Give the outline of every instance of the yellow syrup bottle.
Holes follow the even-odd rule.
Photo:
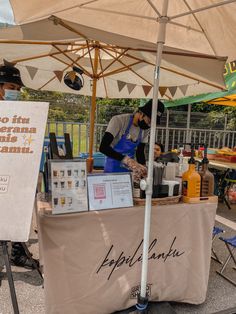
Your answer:
[[[188,201],[187,198],[196,198],[200,197],[201,178],[199,174],[196,170],[195,168],[194,149],[194,145],[191,145],[191,157],[188,162],[189,164],[189,169],[185,172],[183,173],[182,178],[182,187],[183,201],[186,202]]]

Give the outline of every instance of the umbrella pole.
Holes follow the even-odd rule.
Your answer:
[[[168,20],[167,18],[168,0],[165,0],[163,4],[162,16],[159,19],[159,30],[157,43],[156,64],[154,75],[153,99],[152,110],[151,126],[150,139],[149,151],[148,170],[148,174],[146,182],[146,195],[145,210],[144,227],[143,250],[142,268],[141,275],[141,284],[140,295],[138,299],[138,303],[136,306],[139,311],[146,311],[148,301],[147,288],[148,257],[149,243],[150,230],[151,210],[152,203],[153,177],[153,168],[154,150],[156,127],[156,119],[158,96],[160,67],[162,55],[163,47],[165,42],[166,26]]]
[[[92,90],[91,110],[90,113],[90,122],[89,141],[89,156],[87,160],[87,169],[89,173],[91,173],[93,169],[93,154],[94,134],[95,119],[96,107],[96,99],[97,81],[98,77],[97,76],[98,64],[99,48],[95,46],[94,65],[93,81]]]

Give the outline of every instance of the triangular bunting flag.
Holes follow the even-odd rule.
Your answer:
[[[5,59],[3,59],[3,62],[5,66],[12,66],[12,67],[16,65],[16,62],[10,62]]]
[[[142,86],[145,96],[147,96],[152,88],[152,86],[146,85],[142,85]]]
[[[130,95],[131,93],[132,92],[136,85],[135,84],[127,83],[127,88]]]
[[[122,81],[117,80],[119,81],[117,81],[119,92],[125,87],[126,83]]]
[[[173,86],[168,88],[172,97],[174,97],[175,94],[177,89],[177,86]]]
[[[159,91],[162,98],[165,94],[167,89],[167,88],[168,87],[159,87]]]
[[[63,77],[63,71],[54,71],[54,73],[59,81],[61,82]]]
[[[38,70],[37,68],[30,66],[26,66],[26,68],[32,80],[33,80]]]
[[[188,86],[189,85],[181,85],[183,86],[179,86],[179,88],[185,97],[186,93],[187,90]]]

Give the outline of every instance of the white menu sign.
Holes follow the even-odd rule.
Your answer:
[[[133,206],[132,182],[130,173],[108,173],[110,174],[104,173],[106,174],[100,174],[88,175],[87,179],[88,189],[89,206],[89,210],[93,210],[108,209],[124,207],[129,207]]]
[[[68,213],[84,211],[88,210],[87,194],[86,173],[86,160],[50,160],[50,168],[52,200],[52,213],[55,214]]]
[[[48,103],[42,102],[1,101],[0,102],[0,204],[1,202],[0,211],[1,216],[0,221],[0,240],[4,240],[24,242],[28,240],[33,209],[40,163],[48,111]]]

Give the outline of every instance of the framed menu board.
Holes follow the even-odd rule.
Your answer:
[[[52,212],[54,214],[68,213],[75,212],[88,211],[87,192],[87,183],[86,176],[87,178],[86,167],[86,160],[50,160],[50,188],[51,192]]]
[[[108,209],[124,207],[133,207],[133,201],[132,182],[130,173],[103,173],[101,174],[93,174],[87,176],[88,192],[89,206],[89,210],[93,210]]]

